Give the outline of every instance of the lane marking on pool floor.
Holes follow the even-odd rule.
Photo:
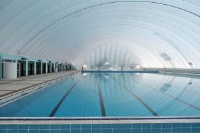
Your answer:
[[[106,117],[106,113],[103,99],[101,90],[99,81],[96,76],[97,85],[99,94],[100,103],[101,109],[101,113],[103,117]]]
[[[63,102],[69,94],[78,83],[82,78],[80,78],[67,92],[62,98],[53,110],[50,114],[49,117],[53,117],[56,113],[57,111],[60,107]]]
[[[200,108],[195,106],[191,104],[176,97],[175,97],[168,93],[164,92],[161,91],[152,87],[150,87],[144,84],[140,83],[141,84],[144,86],[145,86],[154,90],[155,91],[163,94],[176,100],[184,104],[186,104],[186,105],[191,107],[199,111],[200,111]]]
[[[134,93],[131,91],[125,86],[115,79],[113,77],[112,79],[118,83],[120,85],[133,96],[146,108],[150,111],[148,112],[151,112],[152,115],[157,116],[159,115],[149,106],[141,99],[139,98],[141,97],[139,97]]]

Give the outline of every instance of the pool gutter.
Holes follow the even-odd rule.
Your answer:
[[[198,116],[196,117],[50,117],[13,117],[15,118],[9,117],[1,117],[0,120],[0,124],[115,124],[140,123],[200,123],[200,117]]]

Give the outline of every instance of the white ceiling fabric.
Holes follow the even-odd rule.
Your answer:
[[[94,51],[95,48],[101,45],[112,43],[118,44],[125,47],[137,56],[144,68],[146,67],[200,68],[200,0],[152,0],[148,1],[140,0],[122,0],[118,1],[114,0],[0,0],[0,52],[5,53],[25,55],[41,58],[47,58],[57,60],[69,61],[78,66],[83,62],[85,56]]]

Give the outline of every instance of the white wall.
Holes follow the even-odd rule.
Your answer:
[[[4,68],[3,73],[3,78],[6,79],[16,79],[17,77],[17,63],[9,62],[5,62],[4,65],[3,70]]]

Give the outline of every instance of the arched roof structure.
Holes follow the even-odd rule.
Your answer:
[[[85,56],[93,52],[95,48],[101,45],[112,44],[117,44],[124,47],[134,53],[140,61],[143,67],[156,67],[179,68],[200,68],[200,1],[196,0],[112,0],[0,0],[0,52],[21,55],[43,58],[49,58],[57,60],[62,60],[71,62],[78,67],[83,61]]]

